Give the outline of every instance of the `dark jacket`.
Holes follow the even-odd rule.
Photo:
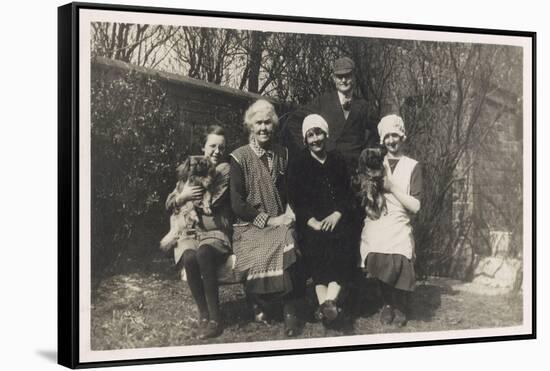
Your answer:
[[[342,214],[342,218],[334,232],[324,236],[338,239],[349,238],[352,200],[348,174],[343,157],[335,151],[328,152],[326,162],[322,164],[313,158],[306,148],[289,165],[289,177],[290,199],[296,215],[298,231],[306,235],[313,230],[306,226],[308,220],[312,217],[320,221],[337,210]]]

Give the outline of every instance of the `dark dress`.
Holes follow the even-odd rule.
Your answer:
[[[347,280],[353,268],[356,255],[350,242],[350,237],[353,231],[350,214],[350,207],[352,202],[349,178],[344,158],[336,152],[328,152],[326,160],[322,163],[312,157],[309,150],[305,150],[291,163],[289,178],[291,191],[289,195],[296,214],[298,235],[307,271],[312,277],[315,284],[327,284],[333,281],[341,283]],[[313,217],[320,221],[337,210],[343,215],[333,232],[316,231],[307,225],[307,221]]]

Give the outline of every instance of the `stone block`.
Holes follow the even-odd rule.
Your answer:
[[[477,285],[486,287],[488,290],[495,289],[502,291],[508,292],[514,289],[517,282],[522,271],[522,264],[521,260],[512,258],[506,258],[498,256],[492,256],[480,260],[474,271],[474,277],[472,283]]]
[[[490,231],[489,236],[492,254],[493,257],[505,257],[509,256],[510,250],[511,245],[512,233],[507,231]]]

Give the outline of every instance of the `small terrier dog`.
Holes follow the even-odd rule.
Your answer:
[[[185,235],[191,235],[195,232],[195,228],[199,222],[199,211],[206,215],[211,215],[212,186],[215,175],[215,166],[205,156],[191,156],[176,169],[178,180],[176,188],[177,193],[181,192],[185,185],[194,186],[202,186],[204,190],[203,198],[200,200],[189,201],[182,205],[174,208],[170,220],[170,230],[166,236],[164,236],[160,243],[160,248],[165,251],[175,246],[180,236]]]
[[[359,158],[357,173],[354,179],[354,184],[358,190],[358,195],[361,201],[361,205],[365,208],[367,217],[372,220],[378,220],[381,215],[387,211],[386,202],[383,191],[385,171],[383,162],[386,151],[383,147],[364,148]]]

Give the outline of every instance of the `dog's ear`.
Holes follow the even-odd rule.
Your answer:
[[[364,148],[366,149],[363,149],[359,157],[358,161],[358,165],[357,172],[360,173],[363,171],[366,165],[366,161],[368,156],[368,148]]]
[[[199,162],[200,164],[200,159],[204,156],[191,155],[193,156],[189,156],[189,158],[188,158],[190,162],[190,167],[195,167]]]
[[[177,179],[184,182],[188,179],[190,172],[191,161],[189,157],[181,164],[177,167],[176,171],[177,175]]]
[[[387,152],[387,148],[384,146],[380,145],[379,147],[381,152],[381,155],[382,157],[386,156]]]
[[[368,148],[364,148],[366,149],[362,150],[360,155],[359,156],[359,165],[363,165],[364,166],[367,159],[369,155],[369,150]]]

